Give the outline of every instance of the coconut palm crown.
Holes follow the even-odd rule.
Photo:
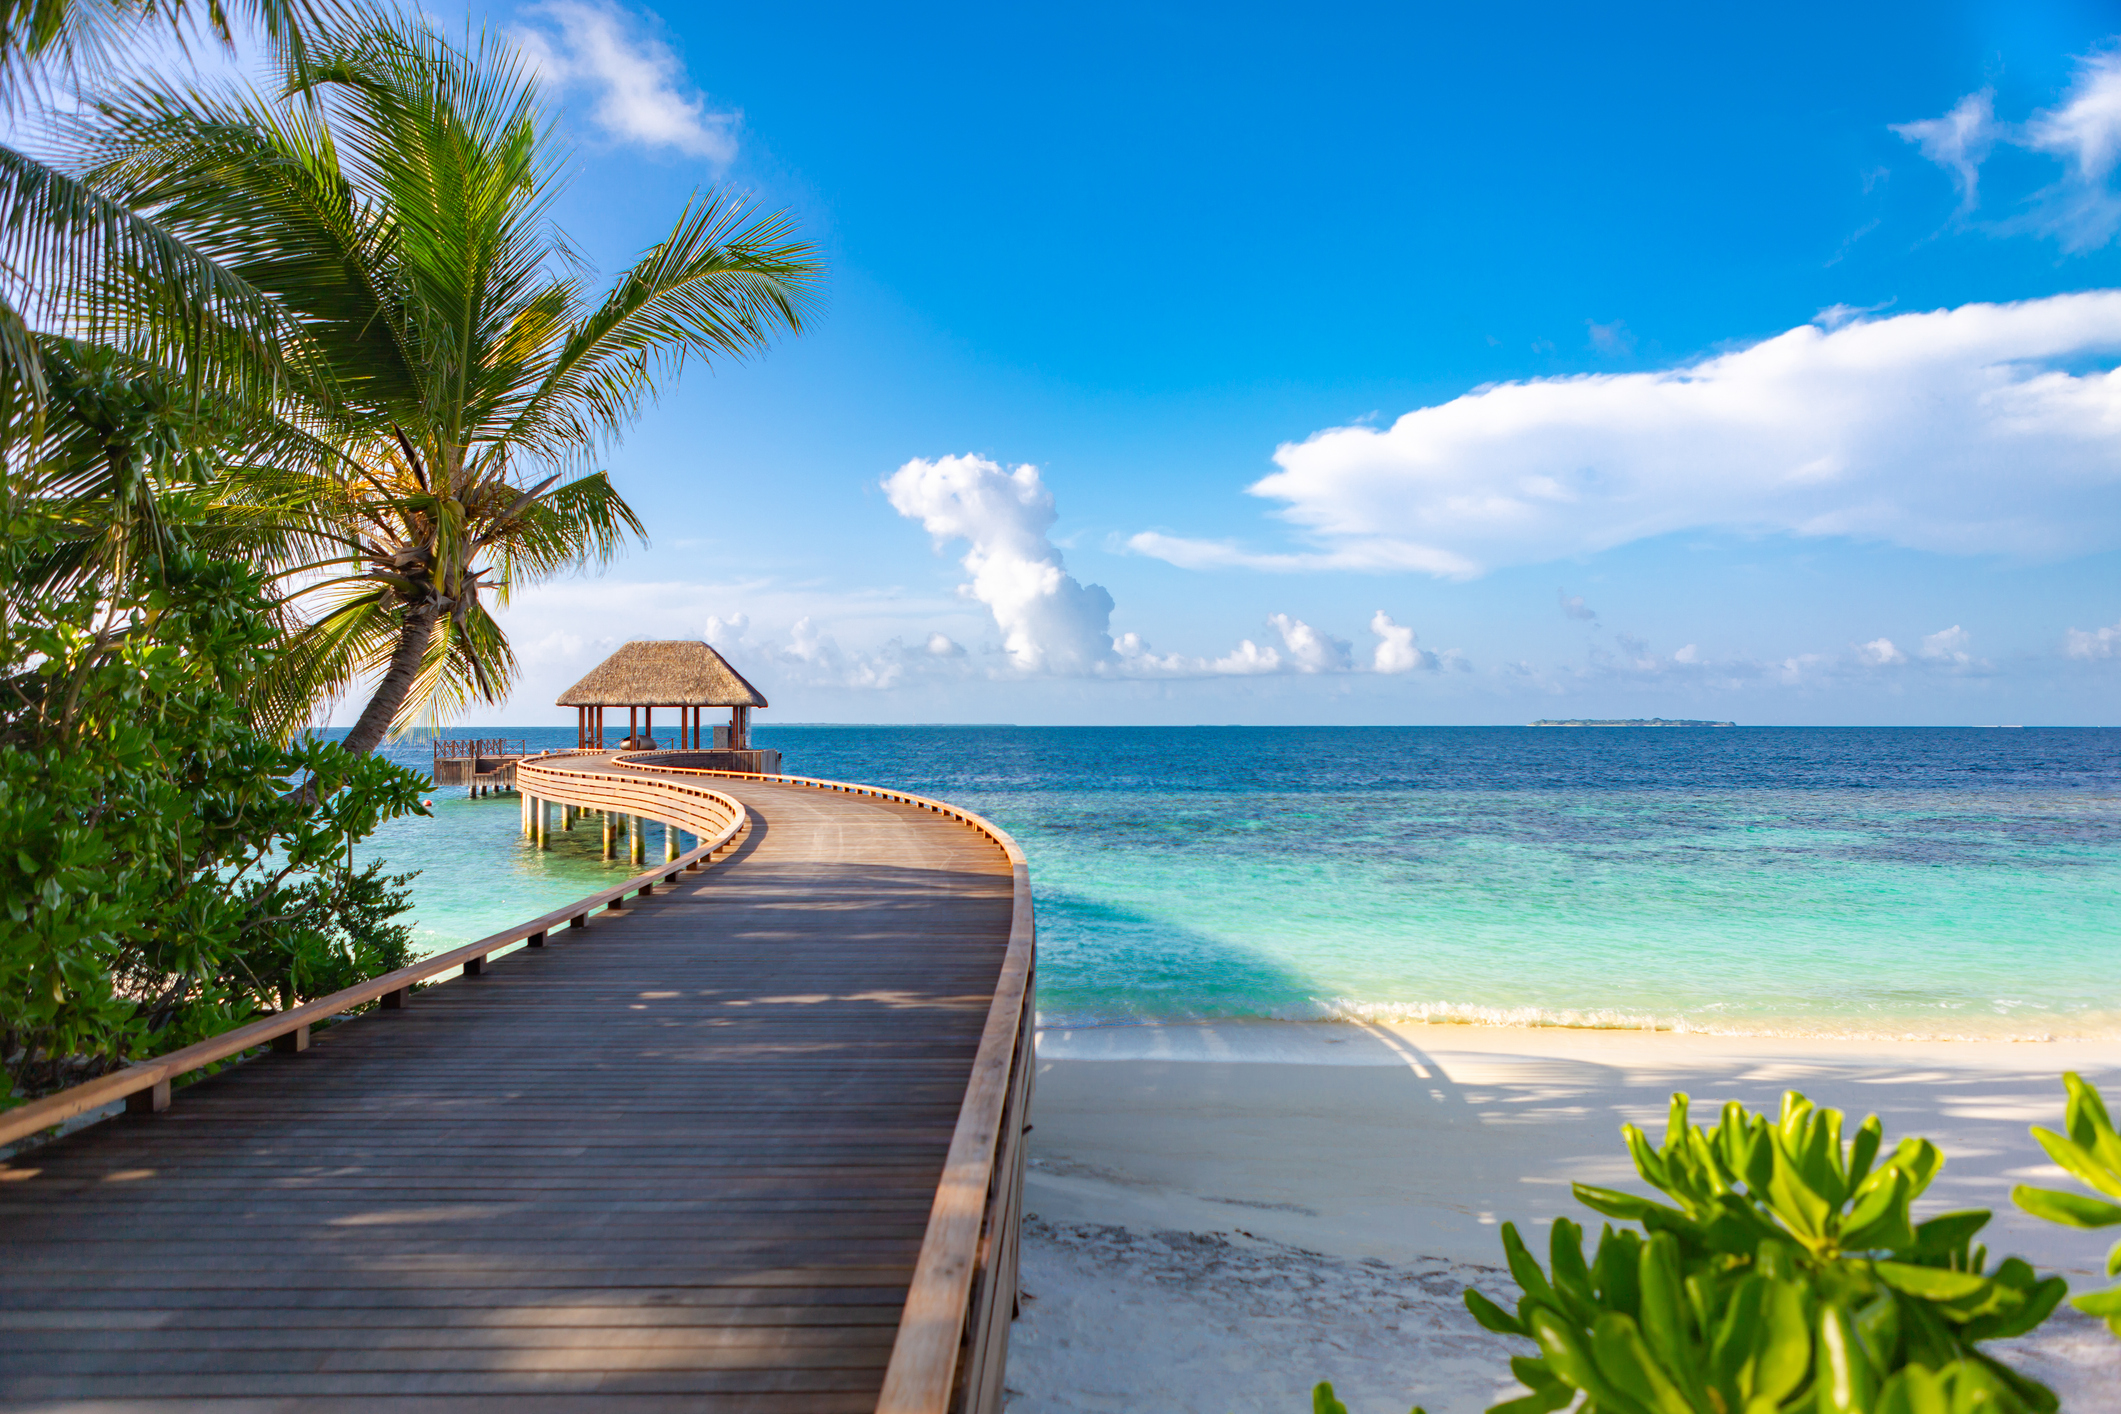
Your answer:
[[[278,383],[280,328],[275,310],[253,289],[173,234],[14,143],[0,143],[0,451],[9,499],[20,493],[12,477],[25,446],[41,437],[50,394],[45,357],[54,344],[87,344],[208,396],[253,395]],[[202,37],[233,51],[232,18],[246,19],[268,45],[298,67],[306,63],[309,33],[341,14],[340,0],[0,0],[0,112],[34,138],[78,86],[108,80],[131,45],[162,31],[185,49]],[[85,355],[62,348],[61,361]]]
[[[613,553],[642,523],[592,461],[690,357],[745,357],[804,327],[823,271],[814,248],[796,239],[790,221],[713,192],[694,198],[669,234],[598,298],[551,215],[561,160],[531,78],[506,42],[485,35],[460,50],[420,20],[374,16],[323,36],[301,65],[287,64],[280,94],[135,84],[86,113],[76,141],[89,180],[205,252],[282,308],[294,329],[279,445],[309,451],[247,474],[251,494],[297,511],[303,531],[284,543],[309,550],[284,565],[306,610],[267,705],[287,723],[380,673],[346,745],[370,751],[391,731],[506,692],[515,661],[487,606],[523,585]]]

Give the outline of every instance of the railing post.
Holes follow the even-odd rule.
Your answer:
[[[311,1034],[309,1025],[302,1025],[294,1031],[274,1038],[272,1042],[272,1048],[275,1052],[288,1053],[300,1053],[310,1048]]]
[[[128,1095],[125,1102],[127,1112],[134,1114],[155,1114],[167,1110],[171,1102],[171,1082],[165,1077],[150,1087]]]

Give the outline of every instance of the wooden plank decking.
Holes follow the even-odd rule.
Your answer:
[[[68,1410],[863,1410],[874,1409],[1011,932],[1012,866],[985,835],[912,806],[785,785],[714,779],[749,808],[750,830],[712,870],[417,995],[404,1011],[373,1013],[318,1033],[309,1052],[266,1055],[182,1091],[165,1114],[118,1117],[0,1165],[0,1408]]]

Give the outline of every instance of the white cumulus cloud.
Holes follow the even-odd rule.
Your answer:
[[[1352,645],[1287,614],[1277,613],[1269,616],[1269,622],[1281,636],[1295,670],[1303,673],[1342,672],[1352,669]]]
[[[1971,663],[1973,658],[1966,650],[1972,636],[1960,625],[1954,626],[1923,637],[1920,655],[1926,659],[1963,665]]]
[[[1350,673],[1356,671],[1355,644],[1291,614],[1275,612],[1265,620],[1279,642],[1244,639],[1221,656],[1157,653],[1139,633],[1110,634],[1113,599],[1101,585],[1081,583],[1067,572],[1061,552],[1049,538],[1056,516],[1053,496],[1034,465],[1006,468],[984,457],[970,454],[908,461],[880,484],[895,511],[922,524],[939,548],[962,540],[968,547],[960,563],[971,578],[958,593],[986,607],[1000,631],[1009,674],[1162,678]],[[1471,665],[1456,649],[1439,655],[1416,647],[1414,633],[1379,610],[1369,627],[1381,640],[1370,661],[1373,671],[1396,674],[1413,668],[1470,670]],[[848,674],[902,674],[910,669],[904,653],[857,664],[806,620],[798,624],[784,659]],[[924,653],[935,659],[963,660],[966,649],[937,632],[928,639]]]
[[[1381,609],[1374,614],[1369,627],[1379,640],[1372,657],[1372,670],[1381,674],[1398,674],[1418,669],[1436,672],[1443,664],[1437,653],[1418,648],[1416,631],[1410,626],[1400,625]]]
[[[2064,650],[2067,656],[2085,660],[2106,659],[2121,656],[2121,621],[2112,625],[2089,631],[2072,628],[2066,632]]]
[[[1857,652],[1860,660],[1871,665],[1880,666],[1901,664],[1907,662],[1907,655],[1888,638],[1882,637],[1858,646]]]
[[[1238,676],[1272,674],[1284,671],[1286,665],[1279,651],[1271,646],[1263,648],[1250,639],[1245,639],[1230,653],[1192,670],[1204,675]],[[1182,660],[1165,660],[1164,671],[1182,673],[1187,671]]]
[[[2121,544],[2121,375],[2084,364],[2121,356],[2121,291],[2097,291],[2001,305],[1988,304],[1798,328],[1755,345],[1662,372],[1543,379],[1492,386],[1404,415],[1386,429],[1357,425],[1325,430],[1274,453],[1279,469],[1252,486],[1313,544],[1304,552],[1255,555],[1228,544],[1146,532],[1128,541],[1131,549],[1192,568],[1413,570],[1467,579],[1499,566],[1546,562],[1696,527],[1868,539],[1944,553],[2053,558]]]
[[[513,37],[520,53],[544,83],[555,90],[580,89],[592,94],[591,117],[611,138],[652,148],[668,148],[724,167],[736,158],[738,114],[713,111],[704,96],[688,83],[681,59],[665,44],[648,32],[642,20],[613,4],[573,0],[545,0],[520,12],[536,23],[515,29]]]
[[[909,460],[881,484],[892,505],[902,516],[919,521],[938,545],[961,540],[970,545],[961,563],[972,579],[959,591],[987,606],[1003,635],[1003,646],[1014,668],[1024,672],[1087,673],[1116,659],[1108,626],[1114,600],[1100,585],[1084,585],[1065,571],[1062,555],[1047,536],[1056,518],[1053,498],[1032,464],[1007,470],[987,458],[967,455]]]

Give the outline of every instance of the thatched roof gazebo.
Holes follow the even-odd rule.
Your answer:
[[[580,747],[606,749],[605,708],[624,707],[629,711],[628,735],[620,748],[653,747],[653,709],[662,705],[679,711],[679,749],[713,748],[748,749],[750,710],[768,705],[767,699],[706,642],[689,640],[630,641],[556,699],[559,705],[577,708]],[[704,708],[730,708],[732,717],[726,729],[716,726],[703,744],[700,713]]]

